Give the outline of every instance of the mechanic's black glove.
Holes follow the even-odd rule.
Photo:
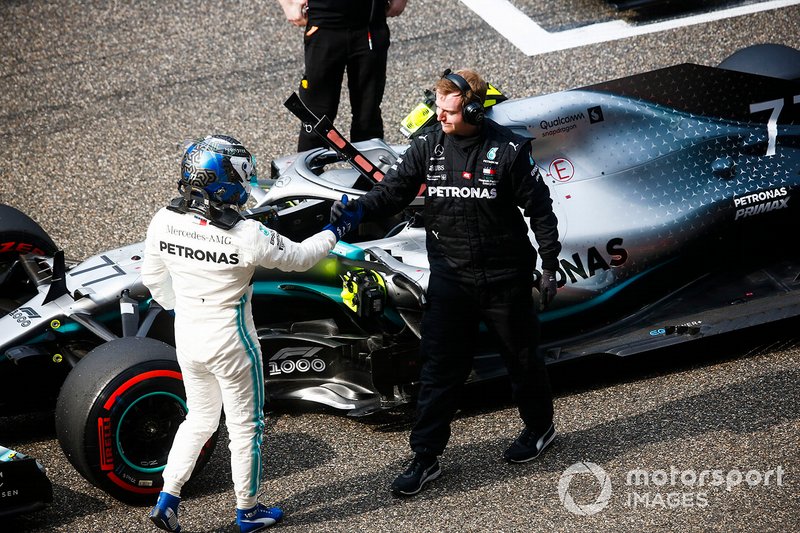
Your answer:
[[[355,229],[360,223],[363,216],[363,206],[356,200],[348,201],[347,195],[343,195],[341,201],[335,201],[331,209],[330,223],[324,228],[333,232],[336,236],[338,241],[347,233]]]
[[[331,207],[330,220],[330,224],[337,224],[342,216],[344,216],[349,212],[355,212],[356,217],[355,225],[357,226],[360,222],[363,215],[363,207],[357,199],[350,201],[345,193],[340,201],[335,201]]]
[[[543,269],[539,284],[540,298],[540,312],[546,309],[555,297],[557,292],[557,283],[555,274],[552,270]]]

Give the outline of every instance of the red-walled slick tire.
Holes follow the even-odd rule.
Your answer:
[[[54,254],[57,248],[54,242],[38,223],[20,211],[8,205],[0,204],[0,262],[15,259],[20,254],[33,253],[39,255],[49,256]]]
[[[121,501],[132,504],[146,504],[154,501],[163,484],[161,475],[176,432],[187,412],[182,378],[173,347],[151,338],[126,337],[100,345],[85,356],[67,376],[58,399],[56,410],[56,430],[61,447],[73,466],[91,483]],[[218,439],[216,432],[205,446],[196,465],[194,474],[198,473],[209,460]]]

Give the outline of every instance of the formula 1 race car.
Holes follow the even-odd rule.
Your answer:
[[[486,116],[532,139],[533,151],[553,196],[563,248],[560,258],[558,298],[540,317],[544,325],[543,352],[549,363],[594,354],[625,356],[800,316],[800,264],[796,239],[799,218],[795,199],[800,180],[800,51],[774,45],[743,49],[718,67],[684,64],[579,89],[515,100],[496,97]],[[9,206],[0,206],[0,405],[4,409],[56,406],[56,429],[61,446],[73,465],[92,483],[127,503],[152,500],[161,485],[161,474],[175,431],[186,413],[181,376],[173,349],[172,320],[151,298],[141,282],[142,242],[103,252],[78,263],[70,262],[35,221]],[[424,197],[431,191],[423,191],[404,213],[377,223],[364,224],[312,270],[298,274],[262,269],[253,277],[255,318],[264,359],[269,402],[302,401],[323,404],[350,415],[364,415],[413,401],[419,370],[418,349],[428,276],[424,224]],[[319,230],[328,219],[331,203],[346,194],[355,198],[371,188],[406,149],[376,139],[350,145],[325,118],[313,117],[293,98],[286,105],[332,145],[272,161],[272,177],[257,181],[256,204],[245,213],[297,241]],[[505,372],[490,337],[481,339],[470,380],[478,381],[501,377]],[[424,104],[404,126],[412,136],[434,115]],[[212,436],[197,467],[202,469],[216,444]],[[445,191],[451,195],[473,196],[470,186]]]

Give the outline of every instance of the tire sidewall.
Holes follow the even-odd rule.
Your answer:
[[[30,253],[49,256],[54,254],[57,250],[55,243],[39,224],[22,212],[8,205],[0,204],[0,262],[15,258],[20,254]]]
[[[172,444],[171,440],[145,456],[152,460],[144,462],[136,459],[137,452],[132,449],[128,437],[131,432],[124,429],[124,425],[142,403],[154,398],[175,407],[182,421],[186,415],[185,393],[181,376],[177,363],[161,360],[142,363],[117,376],[100,394],[88,414],[84,442],[89,467],[97,474],[98,484],[108,492],[115,493],[119,488],[135,500],[147,498],[158,493],[163,484],[162,473],[168,451]],[[178,429],[175,424],[173,434]]]
[[[69,460],[89,482],[125,503],[140,504],[151,502],[163,486],[162,472],[176,430],[186,413],[185,394],[182,378],[173,347],[154,339],[130,337],[108,342],[94,349],[82,359],[65,380],[56,408],[56,425],[59,441]],[[155,409],[165,421],[158,425],[162,431],[169,426],[170,437],[157,439],[151,447],[142,447],[142,432],[133,430],[129,423],[133,420],[146,419],[153,401],[159,409]],[[197,463],[196,473],[207,463],[216,442],[216,433],[205,446]]]

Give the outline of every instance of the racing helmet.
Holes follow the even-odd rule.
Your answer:
[[[179,191],[186,186],[204,190],[211,201],[241,206],[247,201],[251,188],[249,183],[256,178],[256,160],[241,143],[232,137],[224,135],[208,135],[204,139],[192,142],[185,150],[181,162],[181,175],[179,183]]]

